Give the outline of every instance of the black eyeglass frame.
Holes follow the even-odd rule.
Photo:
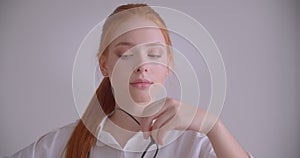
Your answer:
[[[151,141],[147,147],[146,148],[141,157],[142,158],[144,158],[145,154],[147,153],[149,148],[154,144],[156,145],[156,149],[155,153],[153,157],[154,158],[157,156],[159,148],[158,145],[153,138],[151,134],[150,136],[150,139]]]

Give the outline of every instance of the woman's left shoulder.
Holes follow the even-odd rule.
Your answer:
[[[208,138],[205,134],[199,132],[188,130],[184,131],[172,131],[168,137],[167,139],[170,143],[170,140],[175,140],[176,144],[181,144],[185,146],[188,146],[198,148],[204,147],[209,148],[211,147],[211,144]]]
[[[166,147],[165,150],[169,151],[175,149],[181,149],[177,151],[176,155],[179,155],[184,152],[185,154],[180,156],[189,157],[204,157],[216,157],[214,151],[210,142],[207,136],[206,135],[199,132],[188,130],[184,131],[173,131],[168,135],[167,140],[168,146],[166,143]]]
[[[187,140],[193,140],[194,142],[196,141],[201,142],[205,141],[209,141],[208,137],[204,134],[199,132],[190,130],[185,130],[187,131],[183,131],[182,136],[181,135],[182,139]]]

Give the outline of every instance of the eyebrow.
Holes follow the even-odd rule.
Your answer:
[[[150,43],[144,44],[147,46],[159,46],[164,47],[164,45],[159,42],[152,42],[154,43]]]
[[[134,43],[128,42],[120,42],[113,47],[116,47],[121,45],[130,46],[134,46]]]
[[[120,42],[113,47],[116,47],[121,45],[128,46],[135,46],[136,44],[129,42]],[[148,43],[144,44],[148,47],[151,46],[163,46],[161,47],[165,46],[159,42],[153,42],[152,43]]]

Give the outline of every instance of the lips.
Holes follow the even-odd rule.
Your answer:
[[[138,80],[134,80],[133,82],[130,82],[130,85],[136,88],[147,88],[151,86],[151,84],[152,84],[154,83],[146,79],[136,79]]]

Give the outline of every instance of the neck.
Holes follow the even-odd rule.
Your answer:
[[[123,149],[124,147],[128,141],[136,132],[140,131],[140,125],[132,118],[125,112],[121,110],[116,108],[114,112],[109,116],[109,118],[105,124],[103,128],[103,130],[104,130],[110,133],[116,140]],[[140,121],[140,118],[134,118],[138,121]]]
[[[109,119],[116,125],[119,126],[119,127],[129,131],[136,132],[140,130],[140,126],[139,124],[141,120],[141,118],[140,117],[136,117],[130,114],[122,109],[120,109],[116,104],[116,108],[114,112],[110,117]]]

